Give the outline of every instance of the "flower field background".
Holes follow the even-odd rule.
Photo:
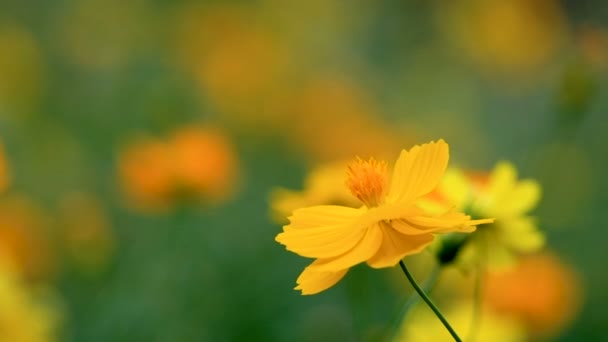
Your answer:
[[[11,0],[0,2],[0,341],[442,341],[439,323],[424,304],[403,308],[415,293],[398,267],[378,269],[357,265],[336,285],[311,297],[294,290],[298,276],[311,261],[289,252],[275,240],[293,209],[322,204],[361,206],[346,186],[346,164],[357,156],[394,162],[402,149],[442,138],[450,145],[450,170],[437,192],[459,205],[458,211],[484,209],[483,217],[496,218],[497,246],[482,264],[504,261],[497,270],[479,275],[481,294],[474,294],[475,273],[462,270],[472,258],[442,269],[431,296],[458,330],[468,330],[476,300],[483,307],[481,325],[475,329],[478,341],[603,341],[608,335],[605,209],[608,201],[608,5],[601,1],[514,0],[402,1],[188,1],[98,0],[66,1]],[[532,189],[524,196],[515,189],[505,203],[460,203],[446,191],[466,185],[482,189],[500,170]],[[404,258],[420,282],[433,276],[435,244],[422,253]],[[508,216],[516,210],[532,228]]]

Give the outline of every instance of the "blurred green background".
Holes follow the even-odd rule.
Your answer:
[[[602,341],[606,336],[608,304],[604,212],[608,202],[607,157],[608,6],[602,1],[513,0],[403,1],[175,1],[111,0],[53,1],[7,0],[0,2],[0,137],[5,155],[0,174],[6,175],[0,202],[0,245],[26,290],[44,288],[57,318],[55,341],[372,341],[385,339],[411,289],[397,269],[374,270],[358,266],[337,287],[316,296],[302,296],[292,288],[307,260],[288,252],[273,239],[282,227],[269,214],[269,191],[278,186],[301,190],[308,169],[321,162],[373,154],[395,156],[401,148],[443,137],[451,146],[451,165],[489,171],[498,160],[512,160],[524,178],[535,178],[543,185],[543,199],[535,214],[547,235],[550,248],[577,271],[583,284],[584,304],[574,320],[551,339],[558,341]],[[29,329],[26,321],[9,324]]]

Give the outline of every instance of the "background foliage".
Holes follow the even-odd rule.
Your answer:
[[[516,0],[512,1],[273,1],[236,2],[208,1],[6,1],[0,3],[0,129],[10,181],[2,195],[3,203],[17,196],[33,203],[41,220],[49,251],[41,260],[48,264],[31,282],[47,284],[56,293],[63,317],[59,340],[78,341],[379,340],[391,325],[410,290],[398,269],[373,270],[359,266],[336,287],[318,296],[304,297],[291,289],[306,260],[287,252],[273,240],[281,225],[270,218],[267,195],[276,186],[300,189],[307,170],[321,161],[383,153],[393,159],[399,149],[440,137],[451,143],[452,165],[487,171],[500,159],[514,162],[524,177],[537,178],[543,187],[543,199],[535,215],[548,236],[549,246],[578,271],[584,285],[585,303],[576,320],[555,340],[600,341],[606,334],[606,290],[604,208],[608,202],[607,153],[608,8],[603,1]],[[233,177],[221,171],[215,177],[230,184],[219,197],[195,188],[195,199],[180,192],[165,198],[162,208],[143,206],[129,194],[121,169],[123,151],[140,139],[168,140],[184,126],[219,132],[235,162]],[[101,226],[84,238],[69,240],[67,225],[78,231]],[[154,171],[144,168],[135,178]],[[203,150],[202,159],[214,151]]]

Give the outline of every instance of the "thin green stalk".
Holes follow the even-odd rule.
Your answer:
[[[396,317],[391,330],[392,331],[393,341],[399,330],[400,325],[403,319],[412,307],[417,304],[420,299],[421,298],[413,293],[407,300],[404,304]],[[431,271],[427,278],[424,282],[422,286],[423,291],[428,294],[432,291],[436,284],[441,270],[441,265],[437,264]]]
[[[454,339],[457,342],[463,342],[440,311],[426,294],[420,287],[415,280],[407,268],[403,261],[400,261],[400,266],[406,276],[411,284],[420,296],[427,304],[435,314]]]

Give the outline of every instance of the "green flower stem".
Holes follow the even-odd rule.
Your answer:
[[[420,297],[416,295],[411,295],[407,300],[398,314],[392,329],[393,342],[399,331],[400,324],[403,319],[407,314],[411,308],[417,304],[420,299]],[[422,288],[425,293],[428,294],[432,291],[436,284],[442,267],[441,265],[437,264],[431,271],[427,278],[422,285]]]
[[[411,284],[420,296],[427,304],[439,319],[447,330],[451,334],[455,341],[462,342],[460,338],[440,311],[426,294],[420,287],[415,280],[407,268],[403,261],[399,262],[401,268]]]

